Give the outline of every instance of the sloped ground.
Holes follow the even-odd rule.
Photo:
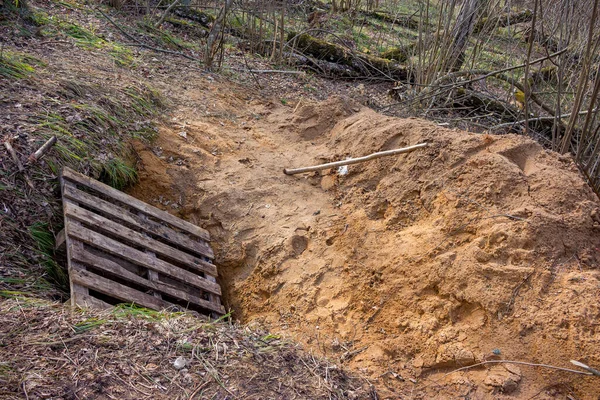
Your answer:
[[[348,375],[344,370],[304,352],[294,345],[266,332],[220,322],[210,322],[187,314],[161,313],[127,307],[117,308],[114,312],[70,311],[62,305],[33,299],[17,298],[0,302],[0,399],[242,399],[372,398],[372,389],[364,380]]]
[[[96,105],[95,100],[132,81],[139,90],[149,84],[171,101],[176,113],[168,115],[155,144],[135,140],[141,182],[130,193],[211,230],[228,302],[239,321],[261,324],[371,378],[382,398],[596,398],[600,388],[595,378],[524,366],[494,366],[451,372],[485,359],[501,358],[569,367],[568,359],[576,359],[597,367],[598,273],[598,202],[569,159],[546,151],[522,137],[476,135],[444,129],[425,121],[386,118],[348,100],[332,99],[320,104],[298,99],[311,78],[260,77],[262,92],[245,85],[234,85],[218,75],[202,73],[196,66],[146,53],[124,54],[134,63],[125,69],[107,56],[106,48],[82,48],[78,39],[59,36],[51,39],[69,43],[43,43],[50,39],[33,38],[9,43],[5,51],[28,53],[42,60],[33,77],[13,83],[2,94],[3,130],[21,129],[17,150],[23,158],[41,142],[40,127],[25,117],[59,110],[61,126],[71,129],[92,115],[73,112],[73,104]],[[200,394],[220,398],[248,394],[252,398],[370,398],[372,390],[358,378],[331,375],[334,369],[322,361],[308,362],[305,353],[249,359],[235,342],[246,341],[258,354],[265,341],[271,348],[279,346],[271,335],[229,330],[225,327],[193,329],[196,321],[168,316],[165,323],[120,315],[71,314],[60,306],[33,301],[8,289],[40,291],[39,273],[23,280],[32,252],[11,248],[16,263],[3,251],[1,295],[17,298],[1,302],[2,333],[0,387],[7,398],[58,396],[109,398],[174,398]],[[10,190],[0,189],[2,201],[18,210],[2,221],[0,233],[15,232],[26,243],[28,225],[57,209],[51,165],[41,163],[43,173],[33,174],[38,191],[29,190],[7,154],[0,153]],[[327,173],[288,177],[281,170],[423,142],[432,143],[429,149],[350,167],[348,176]],[[81,160],[81,171],[100,173],[93,162],[113,159],[119,149],[117,135],[104,142],[88,132],[76,131],[76,138],[100,145]],[[98,91],[70,99],[55,95],[72,76]],[[139,113],[125,123],[149,133],[149,116]],[[195,360],[186,373],[173,371],[172,362],[179,355]],[[295,366],[297,376],[286,375],[275,393],[267,376],[278,376]],[[208,372],[231,351],[235,354],[225,366],[234,371]],[[107,22],[95,17],[88,22],[102,26],[95,36],[111,37]],[[71,8],[63,14],[67,21],[77,21],[79,9]],[[66,163],[54,151],[44,162]],[[27,211],[40,198],[50,204]],[[12,200],[24,193],[22,206]],[[257,375],[243,375],[243,369],[255,370]],[[213,345],[221,339],[228,349]],[[76,336],[83,330],[89,341]],[[322,99],[328,90],[313,94]],[[69,3],[48,3],[59,8]]]
[[[256,100],[246,88],[199,82],[184,94],[187,99],[215,110],[216,119],[201,118],[203,112],[185,107],[177,113],[171,125],[162,129],[155,147],[136,146],[142,162],[141,182],[131,193],[156,205],[177,208],[181,216],[211,230],[222,279],[234,316],[245,322],[257,322],[286,334],[372,378],[383,395],[392,398],[566,398],[592,399],[600,390],[597,378],[524,366],[494,366],[449,373],[458,368],[486,360],[507,359],[569,367],[572,358],[594,365],[600,364],[597,352],[599,226],[598,201],[569,158],[546,151],[531,140],[516,136],[488,136],[444,129],[426,121],[386,117],[342,99],[288,106]],[[424,142],[432,146],[406,155],[378,160],[350,167],[346,177],[332,172],[285,176],[281,168],[304,166]]]
[[[57,176],[61,166],[67,165],[118,187],[135,181],[129,145],[131,138],[145,144],[156,134],[154,122],[168,116],[168,107],[176,107],[186,83],[176,79],[221,79],[217,74],[204,74],[196,64],[123,47],[114,38],[119,34],[91,8],[76,2],[32,1],[31,5],[41,26],[13,21],[0,13],[0,136],[2,141],[11,140],[17,155],[26,167],[21,173],[2,144],[0,151],[0,398],[15,399],[66,398],[129,399],[152,398],[184,399],[269,398],[373,398],[375,391],[365,379],[303,350],[299,346],[259,329],[205,321],[190,316],[125,308],[109,314],[86,311],[71,311],[68,307],[42,299],[65,299],[67,295],[56,285],[66,278],[49,256],[62,221]],[[26,158],[52,135],[58,136],[58,142],[40,162],[27,166]],[[184,370],[176,370],[172,363],[180,356],[191,362]],[[120,24],[134,31],[136,22],[120,20]],[[163,171],[155,175],[158,181]]]

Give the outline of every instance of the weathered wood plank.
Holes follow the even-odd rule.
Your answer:
[[[64,228],[56,235],[55,244],[55,249],[53,249],[57,252],[64,251],[66,247],[66,241],[65,230]]]
[[[209,301],[212,303],[218,304],[219,306],[221,305],[221,301],[220,297],[213,294],[209,294]],[[216,284],[216,278],[211,276],[207,276],[207,280],[208,280]]]
[[[159,281],[159,273],[150,269],[147,269],[148,280],[153,281]],[[156,258],[156,253],[145,248],[145,252],[150,256]],[[138,212],[139,216],[140,217],[145,220],[147,220],[148,216],[142,212]],[[160,293],[155,290],[154,289],[153,294],[155,297],[162,298],[162,297],[161,293]],[[149,234],[145,232],[142,232],[142,235],[146,238],[150,238]],[[205,275],[208,276],[210,275]]]
[[[80,307],[93,308],[101,310],[109,309],[113,308],[113,306],[101,300],[90,295],[80,294],[77,299],[76,305]]]
[[[93,247],[86,244],[83,248],[83,250],[92,255],[99,257],[105,258],[119,265],[126,270],[138,276],[142,276],[147,269],[118,257],[107,253],[103,251]]]
[[[117,299],[127,302],[133,302],[140,306],[156,310],[162,310],[173,306],[174,305],[166,301],[144,293],[119,283],[110,280],[85,270],[75,271],[72,271],[72,280],[76,283]]]
[[[183,233],[179,233],[168,227],[155,222],[148,219],[144,219],[116,205],[87,193],[80,190],[73,186],[69,185],[64,188],[63,196],[96,211],[102,212],[110,216],[127,223],[146,232],[157,235],[170,243],[180,246],[198,255],[214,259],[214,253],[208,243],[191,239]]]
[[[163,282],[147,280],[129,271],[121,266],[117,263],[106,258],[102,258],[85,250],[78,250],[73,252],[73,259],[83,264],[118,276],[130,282],[135,283],[146,288],[175,297],[219,313],[224,314],[226,310],[218,303],[212,303],[208,301],[192,295],[173,286]],[[211,295],[217,297],[216,295]]]
[[[141,251],[137,250],[82,226],[67,224],[67,236],[76,239],[105,251],[110,254],[120,257],[134,264],[151,269],[198,288],[210,293],[221,295],[221,290],[219,285],[209,281],[195,274],[177,267],[160,259],[154,258]]]
[[[66,216],[82,223],[92,225],[96,231],[106,232],[144,247],[156,253],[182,263],[198,272],[202,272],[213,276],[217,276],[217,270],[215,265],[178,250],[163,243],[155,240],[115,222],[89,211],[71,204],[64,204],[64,212]]]
[[[164,211],[152,206],[89,177],[79,173],[65,166],[62,171],[62,179],[66,179],[85,186],[111,197],[147,214],[165,221],[170,224],[188,232],[208,242],[210,241],[210,236],[207,231],[188,222],[178,218]]]
[[[65,242],[67,253],[67,268],[69,275],[69,281],[71,298],[70,299],[71,306],[76,306],[80,300],[89,295],[88,289],[75,283],[72,278],[74,272],[77,271],[84,270],[85,268],[71,259],[71,255],[74,248],[83,248],[83,243],[68,238],[66,234],[66,227],[65,228]],[[63,205],[71,205],[75,204],[71,200],[63,199]],[[63,215],[65,222],[65,226],[69,223],[63,208]],[[61,188],[65,188],[65,183],[61,181]],[[71,222],[71,224],[75,225],[79,224],[79,222]]]

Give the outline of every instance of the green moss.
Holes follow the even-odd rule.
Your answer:
[[[108,53],[118,66],[124,67],[131,68],[135,66],[135,59],[131,50],[128,48],[115,43],[111,43],[109,47]]]
[[[391,48],[380,54],[382,58],[383,58],[400,62],[405,62],[409,59],[413,52],[415,47],[415,43],[400,47]]]
[[[29,20],[34,24],[39,27],[43,26],[49,23],[50,23],[50,18],[46,12],[40,11],[34,11],[29,15]]]

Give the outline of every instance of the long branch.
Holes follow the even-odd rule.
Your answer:
[[[448,373],[444,376],[447,376],[453,373],[461,371],[478,367],[483,365],[490,364],[498,364],[502,363],[511,364],[525,365],[530,366],[547,368],[584,375],[595,375],[591,372],[586,372],[545,364],[532,363],[520,361],[502,360],[489,360],[485,361],[465,367],[459,368]]]
[[[158,52],[180,56],[193,61],[202,62],[202,61],[196,58],[187,55],[183,53],[164,49],[153,47],[146,44],[142,42],[128,33],[115,22],[108,16],[98,8],[95,9],[114,26],[124,35],[129,39],[135,42],[134,44],[124,44],[127,45],[131,45],[146,48]]]

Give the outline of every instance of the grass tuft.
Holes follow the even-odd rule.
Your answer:
[[[44,64],[42,61],[31,56],[20,53],[8,51],[2,51],[0,54],[0,76],[9,79],[22,79],[32,75],[35,71],[34,66],[40,66]]]
[[[109,321],[106,320],[93,317],[88,319],[87,319],[78,323],[73,326],[74,331],[78,334],[86,332],[94,329],[98,327],[103,325]]]
[[[54,253],[55,241],[54,236],[50,230],[47,223],[37,222],[29,227],[29,234],[36,244],[38,252],[40,256],[49,280],[56,284],[61,289],[65,292],[69,290],[69,281],[67,271],[54,260]]]
[[[112,312],[113,316],[117,318],[123,318],[127,319],[132,317],[142,319],[153,321],[160,321],[170,318],[168,317],[181,316],[185,313],[177,312],[157,311],[137,306],[133,304],[120,304],[116,305]]]
[[[100,173],[99,180],[115,188],[120,190],[138,182],[138,177],[136,169],[120,158],[115,158],[102,165],[102,169]]]

